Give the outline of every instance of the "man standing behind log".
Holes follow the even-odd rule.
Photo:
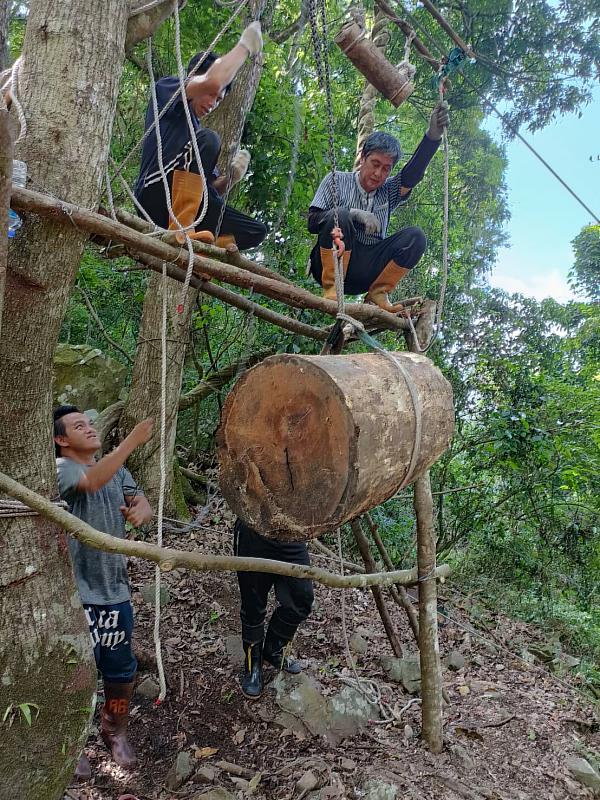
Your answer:
[[[101,712],[101,736],[116,763],[129,769],[137,764],[136,754],[127,738],[129,705],[133,692],[137,663],[132,647],[133,615],[126,557],[120,554],[101,552],[69,537],[69,550],[80,597],[88,623],[97,667],[103,678],[105,702]],[[56,448],[58,481],[61,498],[67,502],[71,513],[101,531],[123,539],[126,535],[125,521],[137,527],[152,519],[152,508],[123,464],[133,451],[151,438],[153,420],[148,419],[137,425],[118,447],[96,462],[95,454],[102,444],[89,419],[74,406],[64,405],[54,411],[54,439]],[[91,773],[89,762],[83,753],[77,766],[76,776],[85,780]]]
[[[244,178],[251,158],[247,150],[239,150],[232,160],[230,176],[218,176],[216,166],[221,146],[220,138],[215,132],[203,127],[199,120],[214,110],[223,99],[237,73],[249,55],[257,55],[263,48],[260,22],[253,22],[244,31],[237,45],[225,55],[219,58],[212,53],[197,53],[188,64],[188,77],[185,85],[191,120],[202,165],[197,162],[178,77],[165,77],[156,82],[158,114],[167,108],[159,123],[163,165],[168,181],[173,212],[182,227],[187,228],[198,218],[205,189],[208,195],[208,209],[198,228],[187,232],[191,238],[212,243],[222,211],[223,203],[221,196],[226,190],[229,179],[232,186]],[[157,132],[153,130],[144,141],[140,172],[135,189],[135,196],[154,222],[161,227],[175,230],[179,227],[170,216],[158,156]],[[218,245],[235,244],[242,250],[258,246],[266,236],[266,226],[227,205],[223,215]],[[155,117],[151,102],[146,112],[145,131],[154,125]],[[181,232],[176,237],[183,243],[186,239]]]
[[[408,227],[386,238],[386,233],[392,211],[407,202],[413,189],[421,180],[430,161],[438,148],[449,117],[447,104],[440,101],[433,110],[428,129],[412,157],[397,175],[390,177],[391,172],[401,155],[400,143],[392,136],[382,132],[374,132],[364,141],[359,168],[356,172],[336,172],[339,227],[335,229],[333,182],[331,174],[324,178],[309,208],[308,231],[319,236],[310,256],[310,272],[323,288],[324,298],[336,300],[333,235],[342,237],[345,249],[342,256],[345,295],[367,292],[366,300],[392,313],[402,311],[402,304],[391,304],[388,294],[394,290],[400,280],[418,263],[426,248],[426,236],[419,227]]]
[[[257,699],[263,691],[263,658],[277,669],[296,674],[301,671],[300,663],[286,653],[286,649],[293,639],[298,627],[309,616],[314,599],[312,580],[268,573],[250,572],[237,572],[241,603],[240,614],[242,626],[242,639],[245,657],[241,686],[243,694],[250,699]],[[238,519],[234,527],[234,555],[276,560],[294,564],[311,565],[306,542],[285,542],[267,539]],[[268,597],[273,587],[278,604],[270,619],[265,636],[265,625]]]

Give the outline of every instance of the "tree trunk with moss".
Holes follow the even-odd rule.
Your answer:
[[[0,796],[22,800],[53,800],[61,798],[86,738],[96,684],[96,673],[87,627],[69,561],[66,538],[58,526],[40,517],[0,518],[0,540],[3,544],[0,566],[0,612],[2,620],[0,647],[0,720],[5,716],[0,753]],[[39,0],[31,4],[23,48],[20,97],[28,123],[27,133],[14,155],[26,162],[32,185],[56,196],[92,209],[96,208],[106,162],[124,52],[127,6],[118,0],[93,5],[86,0]],[[52,384],[52,356],[87,235],[73,226],[67,229],[46,218],[25,214],[22,228],[10,242],[0,345],[0,469],[47,497],[56,497],[56,471],[51,436]]]

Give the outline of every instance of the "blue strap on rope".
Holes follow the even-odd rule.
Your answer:
[[[446,61],[441,67],[438,73],[432,80],[433,87],[437,90],[444,79],[457,72],[461,72],[464,67],[467,59],[467,54],[461,47],[456,47],[451,50],[446,59]]]

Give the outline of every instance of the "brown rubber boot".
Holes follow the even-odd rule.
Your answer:
[[[80,757],[77,764],[75,771],[75,776],[78,781],[88,781],[91,777],[91,766],[89,761],[84,751]]]
[[[174,170],[172,183],[171,198],[172,209],[180,224],[184,228],[192,224],[198,214],[204,190],[204,177],[198,174],[181,170]],[[186,233],[191,239],[201,241],[205,243],[214,244],[215,238],[211,231],[190,231]],[[179,231],[174,221],[170,219],[169,230],[177,231],[176,236],[177,241],[182,244],[186,241],[185,234]]]
[[[410,270],[399,266],[391,259],[379,275],[371,285],[365,298],[365,302],[372,303],[391,313],[397,313],[405,309],[401,303],[392,304],[389,299],[388,293],[394,290],[398,283]]]
[[[134,687],[134,681],[127,683],[117,683],[104,681],[105,702],[101,712],[101,738],[109,749],[115,762],[126,769],[131,769],[137,765],[137,758],[133,748],[127,739],[127,731],[129,712],[129,707]]]
[[[335,286],[335,262],[333,249],[324,248],[320,247],[320,253],[322,268],[322,278],[323,298],[336,301],[337,297]],[[342,260],[344,279],[347,273],[348,266],[351,255],[351,251],[345,251],[342,255]]]

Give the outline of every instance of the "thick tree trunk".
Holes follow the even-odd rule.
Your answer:
[[[343,356],[303,356],[281,355],[268,358],[241,377],[225,402],[218,438],[221,490],[235,513],[264,535],[279,539],[306,540],[331,530],[388,499],[403,484],[414,481],[445,451],[453,434],[454,418],[452,391],[450,385],[430,360],[416,354],[394,353],[395,363],[379,354],[362,354]]]
[[[0,72],[3,70],[8,68],[10,64],[10,56],[8,43],[8,39],[10,12],[11,3],[7,0],[3,0],[0,3]]]
[[[0,564],[0,610],[3,634],[0,643],[0,708],[12,707],[16,717],[11,727],[4,725],[0,762],[0,796],[28,800],[53,800],[61,797],[85,739],[96,678],[87,628],[68,559],[65,537],[58,526],[37,517],[0,518],[0,541],[4,542]],[[14,155],[26,162],[33,184],[52,194],[90,208],[96,207],[106,160],[124,50],[127,8],[120,0],[91,4],[86,0],[39,0],[31,4],[23,50],[21,99],[28,123],[28,133]],[[10,244],[0,348],[0,468],[47,497],[56,496],[55,466],[51,441],[51,384],[52,356],[87,233],[26,213],[23,227]],[[31,725],[27,724],[19,705],[30,703]]]

